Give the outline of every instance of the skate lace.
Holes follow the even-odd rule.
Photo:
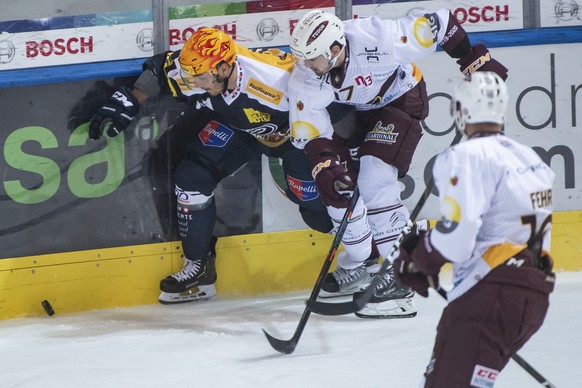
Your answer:
[[[172,275],[173,278],[180,282],[195,277],[198,273],[201,267],[201,260],[186,260],[185,264],[182,270]]]
[[[391,269],[387,271],[386,271],[378,284],[376,288],[376,291],[383,292],[387,290],[392,286],[394,278],[393,276],[392,269]]]
[[[360,277],[362,273],[366,269],[362,266],[356,268],[351,270],[340,268],[336,269],[333,274],[338,284],[343,284],[350,283]]]

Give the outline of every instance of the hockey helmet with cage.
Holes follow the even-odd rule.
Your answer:
[[[213,28],[201,28],[194,33],[187,41],[182,48],[179,58],[179,62],[183,71],[192,76],[198,76],[209,71],[215,71],[216,67],[224,62],[231,66],[236,59],[236,48],[234,42],[227,33]]]
[[[339,45],[341,48],[345,47],[346,41],[344,34],[344,28],[343,23],[336,15],[320,10],[311,10],[302,17],[297,24],[293,32],[291,41],[290,48],[295,60],[308,60],[313,59],[321,55],[328,61],[332,61],[333,57],[331,51],[331,47],[335,44]]]
[[[451,113],[454,118],[458,131],[464,131],[466,124],[479,123],[494,123],[503,125],[505,121],[505,116],[509,97],[506,84],[500,76],[493,72],[475,72],[470,74],[462,81],[456,85],[451,103]]]

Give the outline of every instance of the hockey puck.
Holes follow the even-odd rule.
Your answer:
[[[49,300],[43,300],[41,304],[42,304],[43,307],[48,316],[53,316],[55,313],[54,309],[48,301]]]

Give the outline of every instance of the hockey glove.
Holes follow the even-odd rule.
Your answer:
[[[354,188],[353,180],[349,176],[339,159],[338,155],[328,155],[324,154],[312,170],[312,175],[316,183],[317,188],[322,199],[325,205],[340,208],[348,208],[349,197],[340,193],[342,191],[346,191]]]
[[[412,288],[420,295],[424,297],[428,297],[428,287],[438,289],[439,285],[439,280],[438,276],[440,269],[447,261],[437,250],[433,248],[430,242],[430,232],[422,231],[414,228],[412,232],[404,236],[400,246],[399,257],[394,261],[394,266],[402,283]]]
[[[89,125],[89,137],[94,140],[99,139],[105,130],[110,138],[118,135],[128,127],[135,115],[139,113],[140,106],[138,101],[129,88],[122,86],[111,96],[109,102],[98,110],[96,114],[93,116]]]
[[[507,80],[507,75],[508,69],[496,60],[492,58],[488,49],[483,45],[479,44],[474,46],[457,61],[460,66],[461,72],[466,76],[476,71],[491,71],[497,73],[503,80]]]

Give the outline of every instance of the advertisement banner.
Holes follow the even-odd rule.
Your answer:
[[[49,18],[37,21],[0,22],[0,71],[5,70],[98,62],[148,57],[154,52],[152,11],[144,10],[116,14],[113,19],[92,15]],[[194,6],[171,8],[169,27],[169,42],[171,50],[178,50],[194,31],[202,27],[215,27],[228,33],[239,43],[251,48],[288,46],[291,32],[298,21],[309,9],[318,7],[335,13],[334,5],[328,1],[320,1],[298,8],[296,2],[282,2],[279,7],[261,7],[255,2],[251,2],[251,12],[245,13],[240,5],[235,8]],[[468,32],[475,32],[523,29],[523,6],[521,0],[500,0],[493,3],[482,0],[468,2],[441,0],[428,0],[416,2],[393,2],[353,5],[353,17],[367,17],[375,15],[384,18],[395,18],[405,16],[410,10],[420,8],[435,9],[448,7]]]
[[[128,129],[116,138],[88,139],[88,123],[93,114],[106,102],[118,85],[133,85],[135,78],[121,79],[77,82],[54,85],[0,89],[0,105],[3,113],[0,117],[0,169],[2,173],[0,233],[1,258],[143,244],[178,240],[172,169],[184,155],[185,145],[192,134],[188,130],[195,115],[183,114],[190,109],[168,97],[158,97],[142,105],[140,114]],[[261,232],[260,161],[258,157],[233,177],[225,179],[216,194],[218,214],[215,232],[218,236]]]

